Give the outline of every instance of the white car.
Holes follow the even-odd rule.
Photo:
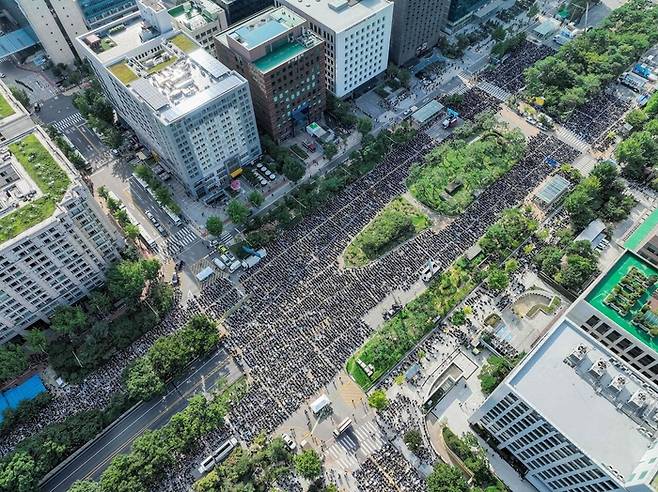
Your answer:
[[[284,441],[290,450],[293,451],[296,449],[296,444],[292,437],[286,433],[285,432],[282,436],[283,441]]]

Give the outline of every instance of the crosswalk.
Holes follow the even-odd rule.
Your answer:
[[[380,449],[384,445],[384,440],[377,425],[374,422],[370,421],[357,427],[353,427],[351,431],[345,433],[338,438],[334,444],[327,448],[326,452],[339,467],[345,471],[351,471],[359,468],[359,459],[356,452],[360,452],[362,458],[366,458]]]
[[[487,93],[505,103],[511,96],[511,94],[503,89],[487,81],[479,81],[476,87]]]
[[[63,133],[67,129],[72,127],[76,127],[85,122],[85,120],[79,111],[72,114],[52,124],[57,130]]]
[[[560,125],[557,125],[555,131],[556,137],[560,140],[566,143],[577,150],[581,152],[585,152],[589,149],[589,144],[573,132],[570,130]]]
[[[227,247],[231,245],[233,241],[233,237],[229,232],[225,231],[224,231],[218,239],[219,242],[227,246]]]
[[[177,255],[189,245],[198,240],[199,238],[189,226],[186,226],[166,239],[167,250],[171,256]]]

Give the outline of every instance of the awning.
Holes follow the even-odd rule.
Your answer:
[[[324,394],[320,396],[320,397],[310,404],[310,408],[311,408],[314,414],[315,414],[319,413],[322,409],[331,404],[331,402],[327,396],[327,395]]]
[[[233,178],[235,178],[239,176],[243,173],[243,169],[244,168],[240,167],[231,172],[230,175]]]

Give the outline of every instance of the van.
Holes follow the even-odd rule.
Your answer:
[[[239,269],[242,265],[241,262],[237,260],[230,264],[229,268],[229,272],[232,273]]]

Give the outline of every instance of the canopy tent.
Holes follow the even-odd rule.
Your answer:
[[[327,395],[324,394],[310,404],[310,407],[315,415],[316,414],[318,413],[323,409],[331,404],[331,402],[327,396]]]

